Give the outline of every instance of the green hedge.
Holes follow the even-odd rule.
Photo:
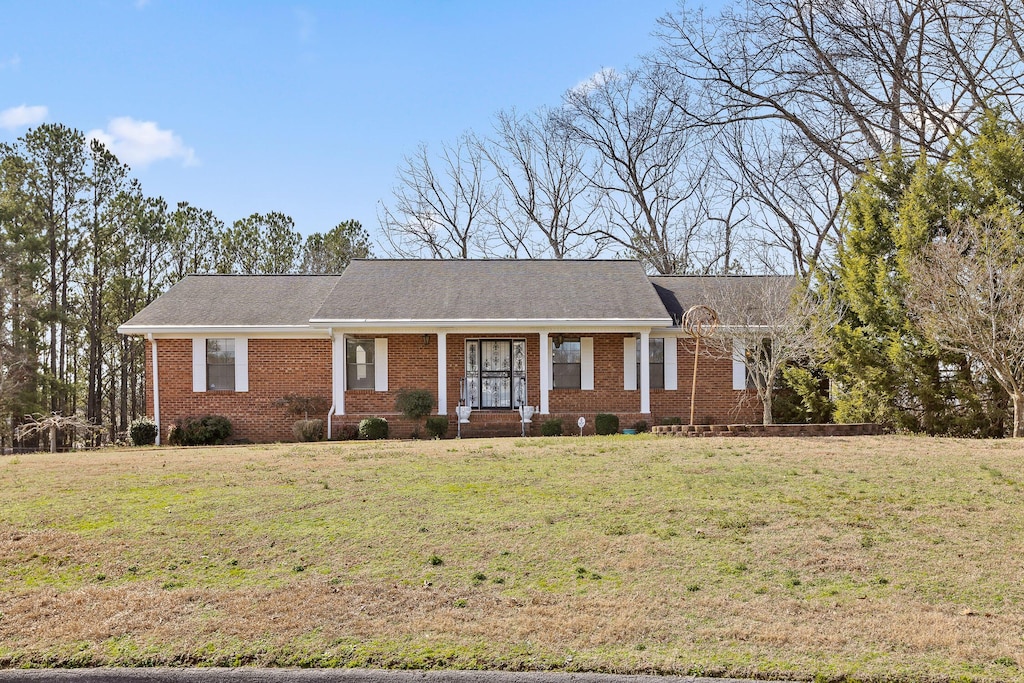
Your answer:
[[[597,414],[595,417],[595,432],[599,435],[606,435],[617,434],[619,430],[619,417],[613,414]]]
[[[155,422],[147,417],[140,417],[131,423],[130,428],[130,436],[134,445],[139,446],[151,445],[155,444],[158,428]]]
[[[172,431],[169,440],[172,445],[192,446],[215,445],[224,443],[232,434],[232,426],[227,417],[216,415],[207,415],[196,418],[191,417],[183,419]]]
[[[433,396],[430,391],[422,389],[402,389],[398,394],[396,398],[396,409],[400,412],[407,418],[411,420],[418,420],[430,414],[435,404]]]
[[[366,418],[360,421],[358,431],[360,439],[369,440],[376,440],[388,438],[388,424],[385,418],[373,417],[371,418]]]
[[[542,436],[560,436],[563,432],[563,425],[561,419],[549,419],[542,424],[541,429]]]
[[[439,415],[435,416],[431,416],[426,419],[426,429],[431,438],[440,439],[446,435],[449,425],[449,418],[445,415]]]

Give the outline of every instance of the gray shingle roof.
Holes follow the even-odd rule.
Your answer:
[[[689,308],[695,305],[709,305],[716,309],[721,324],[763,324],[761,306],[771,294],[784,293],[797,285],[797,278],[790,276],[651,276],[650,280],[674,321],[678,321]]]
[[[123,331],[137,333],[145,328],[309,326],[311,320],[334,321],[397,321],[584,320],[663,321],[666,326],[694,304],[725,300],[757,306],[769,281],[796,284],[795,279],[757,276],[704,277],[678,276],[647,276],[639,262],[608,260],[565,261],[549,260],[354,260],[343,275],[189,275],[121,326]],[[723,324],[730,324],[730,311],[718,310]]]
[[[393,321],[478,320],[664,320],[668,325],[668,315],[640,264],[635,261],[613,260],[380,260],[353,260],[313,319],[324,321],[388,320]]]
[[[336,275],[271,275],[249,276],[219,275],[188,275],[123,325],[123,327],[206,326],[281,326],[306,325],[341,278]]]

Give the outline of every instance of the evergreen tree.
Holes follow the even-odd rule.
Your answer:
[[[999,121],[996,113],[988,113],[974,138],[960,140],[949,162],[930,162],[923,158],[913,163],[890,157],[861,177],[848,197],[842,242],[838,252],[834,288],[848,313],[835,331],[827,369],[837,385],[837,419],[849,421],[879,421],[896,427],[933,433],[985,436],[1003,435],[1006,428],[1008,395],[995,379],[973,356],[936,342],[935,336],[926,332],[909,304],[914,293],[914,266],[929,245],[946,242],[959,224],[990,213],[995,207],[1011,207],[1019,216],[1024,203],[1024,155],[1019,134]]]
[[[373,256],[369,236],[358,220],[350,219],[340,223],[325,234],[315,233],[308,236],[303,246],[301,272],[311,274],[333,274],[342,273],[351,261],[356,258],[367,258]]]

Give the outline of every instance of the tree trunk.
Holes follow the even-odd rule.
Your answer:
[[[773,396],[770,392],[766,392],[762,399],[763,410],[762,423],[765,425],[773,424],[772,407]]]
[[[1012,436],[1015,438],[1024,437],[1024,393],[1020,392],[1012,393],[1013,411],[1013,431]]]

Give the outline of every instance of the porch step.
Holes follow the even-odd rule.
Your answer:
[[[517,412],[507,411],[494,412],[482,411],[473,411],[470,416],[469,423],[461,425],[461,433],[464,438],[482,438],[519,436],[523,433],[521,419]],[[449,435],[455,435],[458,429],[457,420],[453,416],[450,423]],[[530,436],[532,423],[526,423],[526,434]]]

